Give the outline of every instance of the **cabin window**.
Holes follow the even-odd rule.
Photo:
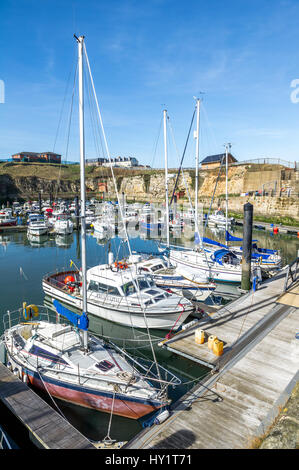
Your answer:
[[[123,291],[126,297],[132,294],[136,293],[136,289],[133,283],[134,282],[128,282],[122,286]]]
[[[140,290],[146,289],[146,288],[150,287],[149,284],[145,278],[142,278],[137,280],[139,287]]]
[[[89,283],[89,290],[96,292],[101,293],[112,295],[116,295],[118,296],[120,295],[119,291],[117,287],[111,286],[105,284],[99,283],[93,280],[92,279]]]
[[[151,267],[152,272],[154,272],[161,269],[164,269],[164,266],[161,264],[157,264],[159,265],[152,266],[152,269]]]

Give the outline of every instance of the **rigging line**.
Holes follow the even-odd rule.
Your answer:
[[[173,201],[174,197],[174,195],[177,185],[181,170],[184,158],[188,143],[191,131],[193,124],[194,119],[196,111],[196,109],[195,107],[193,114],[189,130],[183,153],[181,160],[179,169],[176,180],[172,195],[171,200],[169,205],[171,205]]]
[[[74,76],[73,86],[73,90],[72,94],[71,103],[69,114],[67,134],[67,140],[65,157],[67,162],[70,134],[71,120],[72,116],[73,102],[75,89],[77,74],[78,67],[78,63],[77,63]],[[55,196],[54,194],[54,199],[57,200],[58,198],[59,183],[61,178],[62,166],[62,164],[60,164],[58,180],[57,182]]]
[[[60,409],[50,393],[41,375],[39,371],[39,367],[41,366],[37,366],[36,369],[39,376],[43,384],[46,391],[54,404],[58,411],[66,421],[68,421],[61,410]]]
[[[217,186],[221,171],[222,167],[224,163],[224,155],[223,155],[219,169],[217,177],[215,184],[213,193],[210,204],[206,220],[205,219],[204,232],[205,232],[207,225],[210,214],[211,208],[213,203],[216,190]]]
[[[74,57],[72,65],[69,73],[65,90],[59,118],[58,126],[56,131],[55,140],[54,138],[53,153],[54,153],[58,137],[58,135],[61,123],[62,117],[63,112],[66,99],[67,93],[69,86],[71,77],[75,63],[76,63],[75,58],[75,51],[74,53]]]
[[[108,427],[107,435],[104,437],[103,442],[107,442],[107,441],[111,443],[115,441],[116,440],[111,439],[110,434],[112,419],[113,412],[114,406],[115,397],[116,391],[117,390],[113,389],[113,398],[111,410],[109,422]]]
[[[182,173],[183,181],[186,188],[189,202],[192,211],[192,215],[194,219],[195,225],[195,229],[197,232],[200,239],[200,245],[203,250],[207,266],[208,266],[209,270],[209,277],[211,277],[211,271],[210,266],[208,262],[206,251],[203,249],[203,245],[202,238],[200,234],[198,223],[198,220],[196,220],[195,214],[192,203],[189,190],[188,185],[185,179],[183,168],[181,169]],[[178,155],[178,151],[175,139],[174,140],[174,135],[171,123],[169,118],[168,122],[171,132],[171,133],[177,153]],[[195,115],[196,108],[194,112]],[[194,119],[194,115],[193,116]]]
[[[208,128],[210,132],[212,139],[214,142],[214,146],[217,147],[218,147],[218,144],[216,139],[215,136],[213,129],[208,117],[207,111],[203,103],[204,102],[201,102],[201,106],[203,111],[204,112],[206,121],[208,125]]]
[[[153,159],[152,157],[151,167],[153,167],[155,156],[156,158],[156,154],[158,143],[160,136],[161,130],[162,128],[163,116],[161,116],[160,125],[159,124],[158,134],[155,145],[154,150]]]
[[[125,234],[126,241],[127,241],[130,254],[132,257],[132,252],[125,223],[124,218],[122,206],[120,202],[119,194],[117,189],[117,185],[114,173],[110,154],[107,141],[99,106],[92,75],[87,54],[85,43],[84,44],[84,51],[91,81],[92,86],[97,109],[102,131],[106,149],[110,164],[113,182],[117,198],[124,230]],[[139,285],[137,290],[138,296],[140,300],[140,305],[142,305],[143,316],[147,331],[150,339],[150,334],[147,320],[141,299]],[[157,362],[155,353],[151,341],[150,342],[153,356],[154,360],[157,365],[158,372],[160,380],[161,380],[159,367]]]
[[[87,73],[85,67],[84,68],[84,82],[87,93],[90,116],[91,125],[93,136],[96,153],[99,157],[101,155],[100,154],[97,137],[97,130],[95,112],[93,108],[93,103],[91,99],[92,92],[91,90],[89,81],[87,79]]]

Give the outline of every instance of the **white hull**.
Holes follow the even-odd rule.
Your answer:
[[[181,311],[170,312],[164,313],[160,311],[146,311],[146,322],[143,313],[140,309],[137,311],[132,308],[125,310],[120,308],[116,305],[109,307],[108,303],[106,300],[105,305],[101,304],[95,299],[90,299],[90,294],[88,294],[87,305],[87,314],[102,318],[121,325],[130,327],[146,329],[147,327],[153,329],[171,329],[175,325],[174,329],[177,329],[184,321],[192,311],[193,309],[189,307],[184,312],[182,307]],[[43,281],[43,290],[51,299],[55,299],[77,309],[82,310],[82,301],[80,297],[70,294],[52,286],[47,282]]]
[[[203,271],[214,281],[219,282],[225,282],[240,283],[242,274],[241,265],[237,266],[228,266],[222,267],[217,263],[210,261],[207,263],[204,255],[194,252],[190,251],[188,252],[176,250],[171,250],[169,257],[172,263],[177,266],[181,266],[190,269],[194,271],[194,273],[198,273],[198,270]],[[207,258],[209,259],[209,254],[207,254]]]
[[[28,228],[28,233],[33,236],[40,236],[44,235],[48,233],[48,228],[46,227],[37,227],[35,228]]]

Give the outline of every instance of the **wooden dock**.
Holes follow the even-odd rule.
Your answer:
[[[299,227],[293,226],[287,226],[279,224],[273,224],[265,222],[255,221],[253,221],[253,229],[269,231],[273,231],[273,228],[276,227],[278,228],[278,233],[282,233],[291,234],[297,236],[299,232]],[[243,226],[243,220],[236,219],[236,225]]]
[[[214,334],[225,342],[224,354],[218,358],[208,348],[207,344],[196,345],[194,339],[194,331],[181,333],[183,337],[179,335],[163,343],[164,347],[178,354],[187,354],[197,360],[206,362],[213,369],[210,374],[170,408],[170,417],[163,423],[144,430],[124,447],[133,449],[146,448],[156,449],[247,448],[254,447],[256,440],[263,436],[287,400],[292,388],[299,379],[298,367],[299,361],[299,342],[295,336],[298,331],[298,307],[277,302],[285,286],[286,269],[278,275],[262,284],[256,292],[250,292],[214,314],[213,321],[205,320],[200,327],[210,334]]]
[[[39,444],[40,448],[51,449],[95,449],[95,446],[59,414],[2,364],[0,362],[0,399],[13,413],[29,431]]]

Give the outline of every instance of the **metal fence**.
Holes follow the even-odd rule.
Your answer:
[[[286,275],[286,278],[284,287],[284,291],[288,290],[293,284],[294,286],[295,282],[299,280],[299,255],[288,267]]]

